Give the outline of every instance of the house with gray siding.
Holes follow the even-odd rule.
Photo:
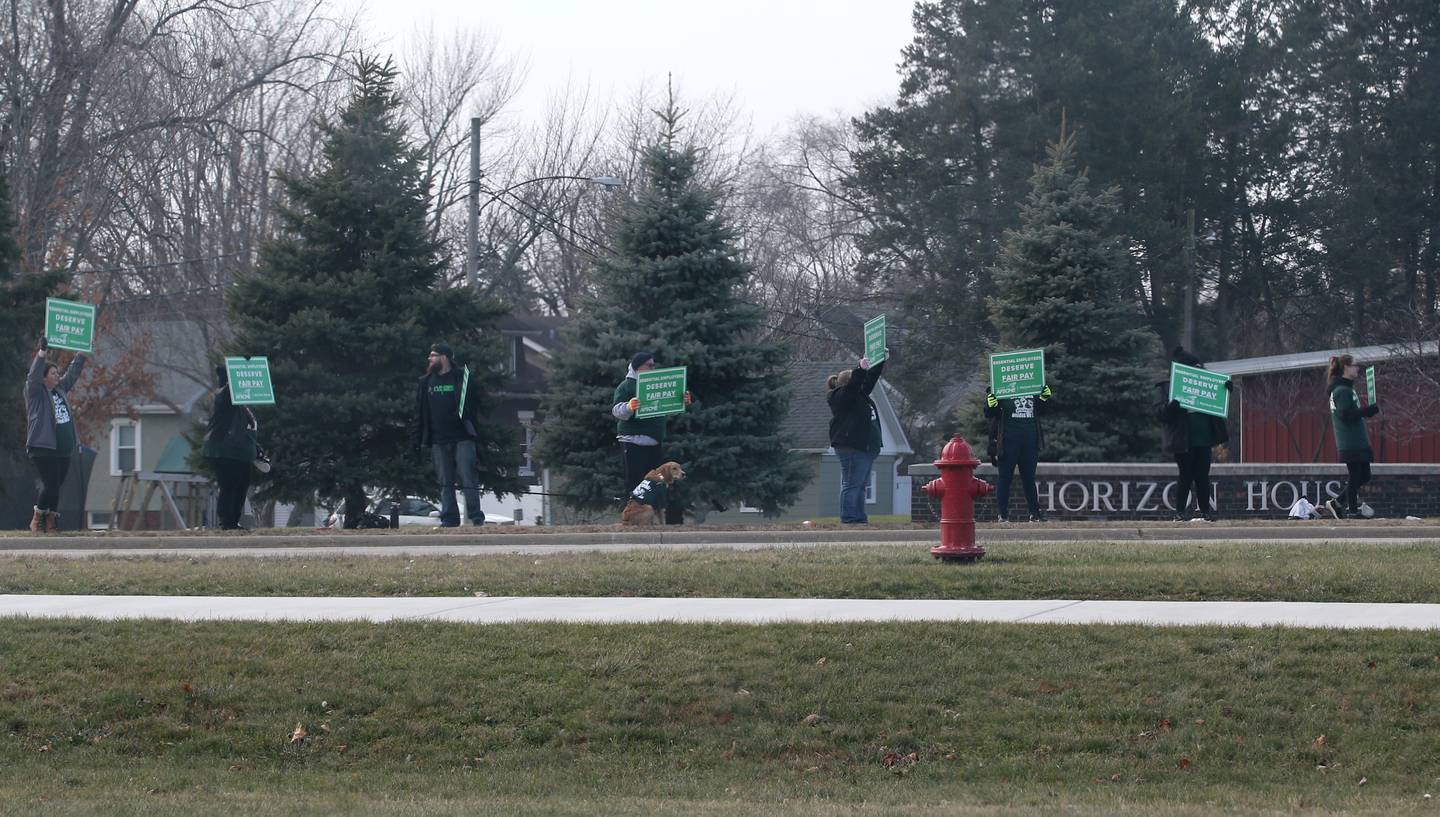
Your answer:
[[[777,520],[785,521],[839,517],[840,462],[829,442],[829,423],[831,414],[827,401],[826,379],[831,375],[854,366],[853,362],[821,362],[797,361],[787,366],[787,376],[792,388],[790,407],[781,428],[792,441],[792,452],[806,460],[812,476],[796,503],[777,517],[767,520],[757,509],[745,505],[705,516],[706,523],[741,524]],[[908,518],[911,512],[911,480],[906,474],[907,458],[914,454],[891,399],[892,388],[882,376],[871,396],[879,413],[882,430],[882,448],[875,462],[866,496],[867,514],[873,516],[899,515]]]
[[[84,527],[102,529],[113,525],[146,529],[172,529],[182,527],[175,510],[191,525],[203,524],[213,491],[211,484],[190,474],[186,461],[192,448],[186,437],[203,421],[214,377],[207,353],[222,342],[228,330],[219,297],[157,296],[110,306],[103,334],[97,339],[94,363],[99,370],[116,364],[126,353],[136,356],[154,382],[154,388],[124,401],[98,430],[97,439],[81,441],[98,451],[86,494]],[[124,491],[132,492],[127,513]],[[140,505],[148,492],[150,502]]]

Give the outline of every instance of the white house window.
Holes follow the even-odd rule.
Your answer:
[[[113,477],[137,471],[142,461],[141,454],[142,435],[139,421],[123,420],[113,420],[110,438],[110,472]]]
[[[535,434],[534,423],[534,411],[517,411],[517,415],[521,428],[521,462],[518,475],[528,477],[534,475],[532,452]]]
[[[878,503],[878,482],[876,470],[872,468],[865,490],[865,503],[868,505]]]

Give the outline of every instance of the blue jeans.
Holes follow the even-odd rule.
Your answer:
[[[460,518],[456,495],[457,483],[463,491],[468,514],[473,524],[482,525],[485,518],[481,505],[479,486],[479,473],[475,444],[472,439],[458,442],[432,445],[432,455],[439,487],[441,506],[441,525],[447,527],[459,526]]]
[[[841,466],[840,521],[844,523],[868,523],[868,518],[865,508],[865,495],[876,455],[856,450],[836,450]]]

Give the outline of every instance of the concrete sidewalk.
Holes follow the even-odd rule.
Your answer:
[[[1359,629],[1440,629],[1440,604],[1382,604],[1270,602],[1186,602],[1043,600],[1015,601],[695,598],[485,597],[374,598],[0,595],[0,617],[280,621],[388,621],[415,620],[492,624],[522,622],[552,622],[604,624],[705,623],[758,624],[917,621],[1071,624],[1210,625],[1253,627],[1276,626]]]

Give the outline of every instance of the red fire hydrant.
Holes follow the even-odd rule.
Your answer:
[[[940,526],[941,545],[931,549],[932,555],[943,561],[974,562],[985,555],[985,550],[977,545],[975,533],[974,499],[993,493],[993,488],[989,483],[974,477],[974,470],[979,464],[967,442],[957,433],[944,447],[941,458],[934,462],[941,474],[939,478],[930,482],[923,487],[924,492],[941,502]]]

